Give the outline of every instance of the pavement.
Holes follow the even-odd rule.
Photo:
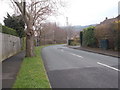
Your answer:
[[[120,58],[120,52],[109,49],[107,50],[99,48],[94,48],[88,47],[74,46],[66,46],[74,49],[76,49],[86,51],[96,53],[110,56]]]
[[[52,88],[79,88],[79,90],[83,90],[83,88],[95,88],[94,90],[98,90],[97,88],[106,88],[101,90],[116,90],[119,86],[118,82],[120,79],[118,76],[120,71],[118,67],[120,66],[120,63],[118,62],[118,58],[104,55],[96,53],[94,53],[86,51],[69,48],[63,45],[56,45],[52,46],[49,46],[42,49],[42,56],[45,66],[50,82]]]
[[[25,57],[25,52],[23,52],[25,51],[21,52],[7,59],[2,62],[2,86],[3,90],[5,88],[12,88],[13,85],[16,79],[16,77],[18,73],[22,62],[24,57]]]

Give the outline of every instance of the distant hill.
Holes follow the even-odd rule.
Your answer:
[[[76,31],[81,31],[85,28],[89,27],[90,26],[96,26],[98,24],[93,24],[84,26],[79,25],[71,26],[72,29]],[[64,28],[68,28],[70,27],[62,26],[64,27],[60,27],[64,29]]]
[[[73,29],[77,31],[81,31],[85,28],[86,28],[90,26],[96,26],[98,24],[92,24],[90,25],[82,26],[78,25],[76,26],[72,26]]]

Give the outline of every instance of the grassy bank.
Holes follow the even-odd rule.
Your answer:
[[[39,47],[37,47],[35,48],[35,52],[36,56],[31,58],[24,58],[23,62],[21,66],[21,68],[19,72],[16,80],[13,86],[13,88],[50,88],[50,86],[45,70],[42,60],[41,56],[40,52],[41,54],[41,48],[42,50],[43,46]]]

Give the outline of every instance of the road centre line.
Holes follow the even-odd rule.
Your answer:
[[[63,51],[65,50],[61,49],[62,52],[65,52]]]
[[[83,58],[82,56],[72,53],[68,53],[70,54],[78,57]],[[62,52],[65,52],[63,51],[65,50],[61,49]]]
[[[76,54],[70,53],[70,54],[78,57],[83,58],[82,56]]]
[[[97,64],[110,68],[117,71],[120,71],[119,69],[115,68],[105,64],[98,62],[97,63]]]

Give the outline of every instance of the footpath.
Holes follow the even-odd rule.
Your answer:
[[[2,89],[7,88],[12,88],[13,85],[16,79],[16,77],[19,71],[21,65],[24,57],[25,57],[25,52],[23,52],[25,51],[21,52],[7,59],[2,62]]]
[[[68,46],[68,47],[79,50],[88,51],[89,52],[101,54],[110,56],[120,58],[120,52],[111,50],[110,49],[106,50],[99,48],[95,48],[87,47],[73,46]]]

